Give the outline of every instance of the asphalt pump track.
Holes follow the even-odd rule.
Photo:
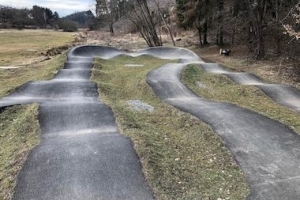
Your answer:
[[[117,127],[113,113],[109,107],[98,100],[97,85],[89,80],[94,56],[109,60],[120,55],[138,56],[147,55],[164,59],[180,59],[180,63],[169,63],[158,68],[149,73],[147,77],[147,83],[152,87],[155,94],[165,102],[183,111],[190,113],[210,125],[216,134],[222,138],[242,168],[250,187],[250,194],[246,199],[298,199],[300,195],[300,137],[285,125],[249,110],[241,108],[232,104],[209,101],[198,96],[180,82],[181,71],[189,64],[196,63],[206,71],[219,71],[220,65],[204,63],[196,54],[186,49],[162,47],[148,49],[133,53],[128,53],[111,47],[97,46],[78,46],[68,52],[68,59],[63,69],[58,72],[54,79],[46,81],[29,82],[16,89],[16,91],[0,100],[0,107],[4,107],[18,104],[39,103],[39,120],[42,134],[40,144],[32,150],[19,175],[13,199],[155,199],[144,178],[139,161],[130,139],[120,134]],[[290,87],[280,87],[283,85],[269,85],[280,92],[290,91]],[[279,104],[275,90],[263,91]],[[293,99],[289,102],[298,102],[300,98],[299,91],[294,88]],[[230,78],[244,81],[248,79],[237,74],[228,74]]]

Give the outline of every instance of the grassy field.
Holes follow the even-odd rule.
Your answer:
[[[44,53],[49,49],[53,47],[57,47],[66,45],[70,45],[74,39],[74,33],[67,33],[48,30],[25,30],[21,31],[15,30],[0,30],[0,66],[8,66],[23,65],[31,64],[40,60],[43,59],[42,53]]]
[[[69,33],[41,30],[26,30],[22,31],[12,30],[0,30],[0,66],[9,66],[22,65],[18,68],[14,69],[0,69],[0,97],[15,89],[15,88],[28,81],[35,80],[41,80],[48,79],[56,73],[56,70],[62,66],[65,58],[65,55],[56,56],[50,60],[45,60],[45,56],[40,55],[49,49],[66,45],[71,45],[74,38],[74,33]]]
[[[290,110],[275,103],[269,98],[260,90],[253,86],[238,85],[232,81],[227,77],[223,75],[210,74],[205,72],[197,65],[191,65],[185,69],[182,77],[183,81],[190,89],[194,91],[202,97],[212,100],[232,103],[245,108],[252,110],[276,120],[277,120],[287,125],[293,129],[300,134],[300,115]]]
[[[0,69],[0,98],[13,91],[17,87],[28,81],[37,80],[43,80],[52,78],[58,69],[62,67],[66,57],[65,54],[58,55],[49,60],[39,61],[41,56],[41,52],[45,52],[48,49],[58,47],[62,45],[71,45],[73,40],[73,35],[69,33],[65,33],[39,30],[37,31],[24,31],[2,30],[0,33],[0,65],[23,65],[19,68],[15,69]],[[14,106],[3,109],[0,109],[0,195],[0,199],[6,200],[11,198],[16,182],[16,177],[22,165],[26,159],[29,151],[39,143],[39,125],[37,119],[37,113],[38,105],[33,104],[31,105]]]
[[[158,199],[235,199],[233,200],[245,199],[248,193],[248,189],[243,174],[219,137],[213,133],[209,126],[203,123],[198,119],[180,111],[164,103],[156,97],[150,87],[146,84],[145,79],[148,72],[152,69],[166,63],[166,61],[147,57],[131,58],[122,56],[112,60],[98,60],[95,64],[95,69],[93,72],[92,78],[98,85],[101,98],[104,102],[111,106],[114,112],[121,131],[126,135],[132,138],[134,142],[135,148],[142,161],[144,173],[155,194]],[[141,100],[146,103],[152,105],[154,109],[153,113],[134,111],[126,102],[133,99]],[[124,67],[124,64],[133,64],[142,64],[145,66],[136,68]]]

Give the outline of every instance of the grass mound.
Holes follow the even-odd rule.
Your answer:
[[[185,69],[182,76],[183,82],[192,90],[204,98],[217,101],[226,102],[232,103],[237,105],[248,109],[253,110],[261,114],[281,122],[287,125],[291,128],[300,134],[300,115],[290,110],[275,103],[262,92],[261,90],[254,86],[243,85],[239,85],[230,80],[229,78],[224,75],[209,74],[205,72],[197,65],[191,65]]]

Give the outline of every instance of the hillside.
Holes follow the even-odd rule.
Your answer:
[[[90,11],[77,12],[67,16],[62,19],[64,19],[75,22],[78,24],[79,28],[86,28],[93,24],[95,17],[93,13],[89,10]]]
[[[0,5],[0,9],[7,8],[12,8],[7,6],[2,5]]]

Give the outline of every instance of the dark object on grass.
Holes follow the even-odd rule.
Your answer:
[[[231,50],[227,49],[220,49],[220,55],[222,55],[229,56],[229,55],[231,52]]]

